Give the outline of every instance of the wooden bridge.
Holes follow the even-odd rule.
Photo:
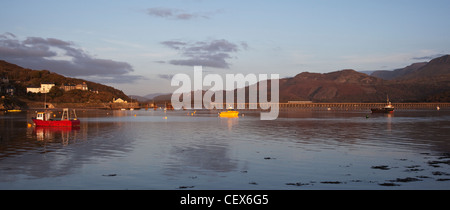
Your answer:
[[[377,108],[386,106],[386,103],[278,103],[278,105],[281,110],[285,109],[292,110],[354,110],[365,110],[373,108]],[[392,103],[396,110],[421,109],[437,109],[437,107],[441,108],[450,108],[450,103]],[[276,104],[272,103],[234,103],[233,108],[240,109],[249,109],[247,110],[256,109],[266,109]],[[225,108],[231,105],[224,103],[223,106]],[[217,104],[211,103],[212,106]]]
[[[234,103],[231,107],[242,110],[258,110],[262,109],[266,110],[273,106],[279,105],[280,110],[366,110],[373,108],[384,107],[387,103],[316,103],[308,102],[306,103]],[[128,109],[132,108],[136,109],[143,108],[149,108],[148,104],[128,103],[129,104],[113,103],[52,103],[54,104],[46,103],[50,106],[47,108],[63,108],[68,107],[72,108],[99,109]],[[435,109],[438,107],[441,109],[450,109],[450,103],[392,103],[396,110],[421,109]],[[28,104],[30,108],[44,108],[44,103],[37,102]],[[216,103],[211,103],[208,107],[205,103],[204,108],[208,109],[212,108],[212,105],[216,105]],[[232,104],[223,103],[224,110]],[[160,106],[164,107],[168,104]]]

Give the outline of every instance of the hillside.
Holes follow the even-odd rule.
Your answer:
[[[393,71],[385,70],[381,70],[375,71],[369,75],[372,76],[387,80],[398,79],[413,72],[426,65],[428,63],[426,62],[422,62],[420,63],[415,63],[403,68],[394,70]]]
[[[93,103],[110,102],[114,98],[121,98],[125,100],[130,100],[123,92],[112,87],[101,84],[80,79],[67,77],[45,70],[36,70],[26,69],[14,64],[9,63],[0,59],[0,78],[8,78],[8,84],[2,82],[2,86],[12,87],[15,89],[14,94],[15,97],[22,101],[43,101],[45,96],[39,93],[35,94],[31,93],[27,93],[26,88],[29,86],[40,86],[41,83],[54,83],[57,88],[46,95],[47,102],[57,102],[80,103]],[[76,90],[64,91],[58,88],[63,84],[81,84],[86,83],[88,87],[89,91]]]
[[[446,55],[439,58],[434,59],[429,62],[413,64],[401,69],[390,72],[389,77],[380,78],[375,75],[381,75],[375,72],[370,76],[366,74],[352,70],[342,70],[323,74],[304,72],[297,75],[291,78],[280,79],[280,102],[295,101],[334,102],[384,102],[387,95],[393,102],[450,102],[450,56]]]
[[[447,81],[450,77],[450,55],[447,55],[434,59],[428,62],[416,63],[413,64],[404,68],[398,69],[391,71],[381,70],[383,71],[375,71],[370,75],[372,76],[380,78],[387,80],[399,80],[404,81],[409,80],[413,82],[424,80],[438,80]]]
[[[402,80],[416,80],[431,79],[435,81],[449,81],[450,75],[450,55],[447,55],[434,59],[427,63],[423,66],[397,79]]]
[[[336,101],[345,102],[365,102],[379,99],[384,97],[382,93],[377,93],[376,87],[383,84],[383,80],[378,78],[369,76],[363,73],[357,72],[353,70],[343,70],[324,74],[316,73],[312,73],[304,72],[299,74],[292,78],[280,79],[280,101],[304,101],[327,102],[332,102]]]
[[[387,95],[394,102],[450,102],[450,56],[448,55],[434,59],[429,62],[419,63],[412,64],[406,67],[392,71],[376,71],[369,75],[350,69],[321,74],[322,73],[315,73],[303,72],[291,78],[280,79],[279,84],[280,96],[280,102],[295,101],[334,102],[384,102]],[[166,94],[153,98],[156,100],[169,101],[172,94]]]
[[[399,102],[450,102],[450,55],[446,55],[427,62],[421,63],[415,63],[404,68],[391,71],[376,71],[369,75],[351,70],[345,70],[322,74],[314,73],[302,73],[292,78],[284,79],[280,81],[280,101],[297,100],[308,100],[318,102],[372,102],[383,101],[388,94],[392,101]]]

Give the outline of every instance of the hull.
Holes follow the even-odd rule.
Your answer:
[[[80,125],[80,120],[45,120],[32,119],[36,126],[49,127],[75,127]]]
[[[233,118],[238,117],[239,113],[238,111],[228,111],[224,112],[221,112],[219,116],[222,117]]]
[[[373,108],[375,109],[371,109],[372,113],[392,113],[394,112],[394,108]]]

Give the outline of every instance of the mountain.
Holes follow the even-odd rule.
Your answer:
[[[376,86],[381,86],[384,82],[384,80],[361,73],[354,70],[347,69],[323,74],[304,72],[299,74],[292,78],[280,79],[280,101],[303,101],[326,102],[364,102],[374,100],[374,98],[377,100],[382,97],[382,93],[377,93]],[[384,98],[386,97],[384,93]]]
[[[416,80],[431,79],[441,81],[448,81],[448,78],[450,78],[450,55],[446,55],[438,58],[436,58],[427,63],[423,66],[408,73],[397,79],[406,80]]]
[[[145,102],[150,100],[148,98],[136,95],[129,95],[129,96],[131,100],[131,101],[136,102],[136,101],[141,102]]]
[[[40,86],[41,83],[54,83],[56,87],[60,87],[63,84],[73,84],[73,85],[86,83],[90,91],[75,90],[67,91],[66,92],[58,88],[47,94],[46,100],[49,102],[59,102],[82,103],[87,103],[85,102],[93,103],[110,102],[114,98],[121,98],[128,101],[130,98],[121,91],[109,86],[93,82],[80,79],[67,77],[45,70],[33,70],[24,68],[14,64],[9,63],[3,60],[0,60],[0,78],[5,78],[9,81],[7,85],[4,81],[0,81],[4,85],[12,86],[15,90],[14,95],[23,100],[30,101],[43,101],[44,97],[43,94],[33,94],[27,93],[27,86]]]
[[[424,63],[415,63],[404,68],[391,71],[376,71],[369,75],[349,69],[325,73],[317,73],[303,72],[291,78],[284,78],[279,80],[279,102],[298,101],[329,102],[385,102],[387,94],[392,102],[450,102],[450,56],[447,55]],[[170,101],[171,94],[166,94],[154,98],[155,100]],[[249,87],[245,87],[247,98]],[[270,93],[270,87],[267,92]],[[225,102],[225,93],[223,93],[224,97]]]
[[[398,69],[391,71],[375,71],[370,75],[372,76],[388,80],[422,80],[424,79],[429,80],[429,79],[446,80],[450,77],[450,55],[446,55],[441,57],[436,58],[428,62],[416,63],[413,64],[404,68]]]
[[[162,95],[166,95],[169,93],[151,93],[153,94],[148,94],[142,97],[149,99],[147,100],[151,100],[154,99],[154,98],[159,96]]]
[[[372,72],[370,75],[376,77],[387,80],[396,79],[400,78],[413,72],[419,69],[427,64],[427,62],[422,62],[420,63],[415,63],[403,68],[394,70],[393,71],[385,70],[380,70]]]
[[[450,102],[450,54],[434,59],[429,62],[417,63],[408,66],[404,68],[391,71],[376,71],[369,75],[351,70],[344,70],[322,74],[305,72],[297,75],[292,78],[284,79],[280,80],[280,101],[301,100],[305,100],[317,102],[377,102],[384,101],[387,94],[394,102]]]

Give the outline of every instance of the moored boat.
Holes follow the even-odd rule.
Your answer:
[[[389,100],[389,98],[387,98],[387,105],[381,108],[373,108],[371,109],[372,113],[393,113],[394,111],[394,107]]]
[[[51,127],[73,127],[80,126],[80,121],[77,117],[74,109],[73,112],[73,118],[70,118],[69,110],[66,107],[64,110],[63,108],[63,113],[61,119],[51,118],[51,113],[47,112],[48,111],[42,112],[38,112],[36,113],[36,117],[32,117],[32,121],[34,122],[36,126]]]
[[[221,117],[228,118],[237,118],[239,116],[239,112],[231,109],[233,109],[231,106],[227,108],[227,111],[223,111],[219,113],[220,118]]]
[[[224,117],[231,118],[238,117],[239,113],[238,111],[234,111],[228,110],[230,111],[224,111],[219,114],[220,117]]]
[[[15,109],[11,109],[9,110],[6,111],[12,113],[18,112],[21,112],[23,110]]]

